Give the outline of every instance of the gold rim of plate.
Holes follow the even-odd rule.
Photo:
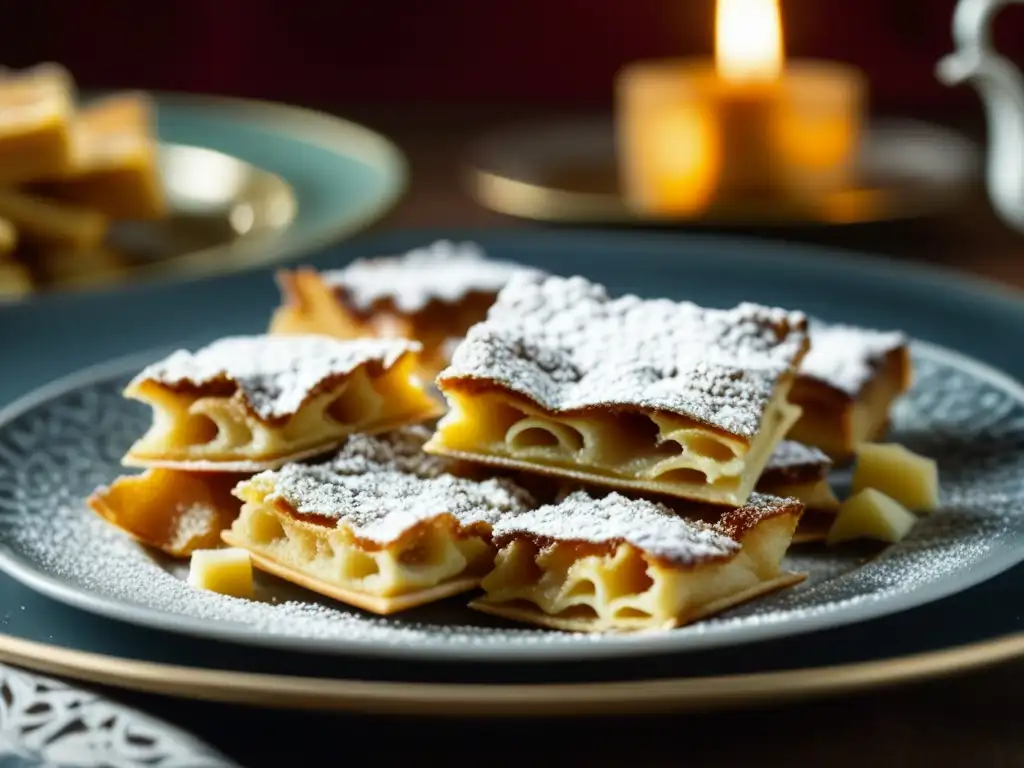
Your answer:
[[[688,217],[642,213],[632,209],[621,196],[616,176],[613,140],[600,134],[608,131],[607,120],[590,119],[508,129],[484,138],[463,168],[466,186],[479,204],[501,214],[539,221],[584,224],[726,226],[838,226],[904,220],[932,214],[952,204],[970,190],[981,160],[978,149],[971,141],[943,127],[905,119],[880,120],[867,126],[860,164],[873,168],[868,178],[813,201],[763,200],[717,204],[698,215]],[[581,133],[576,148],[567,149],[573,129]],[[573,161],[562,168],[554,158],[571,154]],[[907,147],[915,148],[913,154],[901,151]]]
[[[227,152],[167,141],[160,141],[161,155],[186,152],[202,153],[223,163],[229,161],[249,173],[246,182],[260,186],[258,201],[240,200],[240,205],[220,214],[225,223],[237,213],[236,209],[252,202],[278,208],[256,214],[258,226],[217,244],[199,247],[165,258],[139,262],[94,279],[85,275],[59,280],[21,295],[0,295],[0,303],[7,305],[27,302],[47,293],[107,288],[127,283],[204,278],[271,264],[303,253],[316,251],[365,228],[378,220],[397,203],[408,184],[407,162],[399,148],[383,135],[354,122],[319,111],[284,104],[239,98],[153,91],[156,103],[203,107],[209,113],[224,112],[236,120],[240,116],[336,154],[356,156],[384,169],[394,178],[393,189],[366,203],[353,215],[342,217],[310,236],[289,239],[287,235],[299,214],[299,202],[292,186],[282,177]]]
[[[431,716],[544,717],[726,709],[851,693],[965,673],[1024,656],[1024,632],[981,642],[897,658],[816,668],[709,677],[561,684],[465,684],[386,682],[321,678],[205,669],[142,661],[60,647],[0,634],[0,661],[26,667],[40,672],[123,689],[227,703],[274,706],[278,708],[333,710],[378,714]]]

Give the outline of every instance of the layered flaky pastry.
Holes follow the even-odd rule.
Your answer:
[[[804,576],[782,571],[782,561],[803,510],[799,501],[754,494],[745,506],[727,512],[714,524],[690,520],[655,502],[629,498],[614,492],[600,498],[579,490],[558,503],[499,520],[493,525],[492,538],[499,550],[494,570],[480,583],[486,594],[469,605],[490,614],[556,629],[587,632],[667,629],[690,623],[775,590],[800,582]]]
[[[484,319],[498,292],[519,266],[512,263],[487,259],[479,247],[473,244],[438,241],[428,246],[395,256],[360,259],[342,269],[319,272],[309,268],[279,272],[277,276],[283,301],[272,317],[269,332],[273,334],[323,334],[345,339],[371,336],[387,338],[408,338],[420,341],[424,348],[422,364],[432,377],[447,364],[453,347],[452,340],[460,339],[472,325]]]
[[[71,163],[59,174],[53,174],[38,186],[45,195],[101,213],[113,219],[153,219],[163,216],[168,209],[160,174],[158,150],[153,123],[153,107],[149,98],[141,93],[115,95],[94,101],[79,110],[73,122]]]
[[[888,425],[890,409],[895,399],[910,388],[912,381],[912,362],[907,339],[901,332],[886,332],[843,325],[830,325],[816,322],[811,325],[811,348],[801,364],[799,375],[789,398],[802,408],[803,414],[788,434],[792,439],[821,449],[837,462],[845,462],[852,458],[858,445],[881,438]]]
[[[124,395],[152,406],[153,422],[146,434],[131,447],[123,462],[127,465],[168,467],[196,471],[257,471],[333,450],[354,432],[376,432],[437,417],[441,406],[425,392],[417,372],[419,345],[410,341],[372,339],[343,341],[317,336],[285,337],[257,336],[225,338],[196,352],[180,351],[140,372],[129,384]]]
[[[780,498],[795,498],[805,508],[792,543],[823,540],[841,504],[833,491],[828,477],[833,463],[820,449],[785,440],[776,447],[756,485],[756,491],[762,495]],[[720,506],[697,504],[670,496],[638,493],[634,491],[621,491],[622,495],[631,498],[644,498],[664,505],[678,514],[688,518],[713,523],[723,514]],[[556,503],[581,488],[566,481],[544,484],[543,479],[552,480],[539,475],[530,476],[526,473],[518,473],[513,476],[519,484],[530,482],[528,486],[535,497],[547,502]],[[595,487],[581,489],[600,496],[601,491]]]
[[[234,492],[245,502],[238,520],[221,536],[228,545],[248,549],[256,567],[321,594],[378,614],[389,614],[474,589],[493,564],[494,550],[490,542],[491,526],[505,515],[524,511],[533,503],[528,493],[506,479],[476,480],[450,473],[447,461],[421,453],[428,432],[412,428],[374,437],[354,434],[332,460],[321,464],[288,464],[278,470],[262,473],[239,485]]]
[[[228,473],[195,473],[163,469],[150,469],[139,475],[120,477],[110,485],[98,488],[87,500],[88,506],[109,523],[127,533],[141,543],[161,550],[174,557],[186,557],[196,550],[220,546],[220,535],[237,517],[242,503],[231,493],[236,484],[248,476]]]
[[[72,142],[71,124],[76,95],[72,78],[63,67],[49,63],[18,71],[0,67],[0,184],[7,186],[62,172],[71,164]]]
[[[805,512],[793,539],[794,543],[823,540],[840,505],[829,481],[829,473],[832,467],[832,460],[819,449],[786,439],[776,448],[756,486],[758,492],[772,496],[797,498],[804,506]]]
[[[835,512],[840,504],[829,483],[829,473],[833,465],[831,459],[819,449],[789,440],[783,440],[771,456],[757,484],[757,490],[764,494],[780,497],[795,497],[809,510]]]
[[[473,327],[436,382],[451,406],[425,450],[474,461],[556,475],[584,484],[597,484],[726,505],[743,504],[777,445],[799,416],[799,411],[786,397],[807,346],[804,315],[746,303],[729,310],[705,309],[691,303],[640,299],[632,295],[611,300],[603,287],[579,277],[566,278],[520,273],[502,290],[486,321]]]

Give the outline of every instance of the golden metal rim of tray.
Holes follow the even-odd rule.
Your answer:
[[[563,684],[467,684],[388,682],[318,678],[195,668],[144,661],[70,649],[0,634],[0,660],[49,674],[130,690],[228,703],[272,706],[276,708],[333,710],[385,715],[521,717],[561,717],[603,714],[641,714],[672,711],[704,711],[783,702],[862,691],[964,673],[1024,656],[1024,632],[995,639],[892,659],[816,668],[709,677]]]

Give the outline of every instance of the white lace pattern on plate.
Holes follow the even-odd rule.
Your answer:
[[[0,768],[176,768],[238,768],[234,764],[192,737],[166,724],[102,697],[95,692],[76,688],[58,680],[33,674],[0,664]]]

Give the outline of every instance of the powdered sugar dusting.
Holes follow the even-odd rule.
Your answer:
[[[811,325],[811,348],[799,367],[801,375],[824,383],[854,398],[858,396],[864,386],[871,380],[880,364],[887,355],[907,344],[907,338],[903,333],[894,331],[882,331],[839,324],[831,325],[815,321]]]
[[[402,339],[370,339],[338,340],[321,336],[259,336],[229,337],[219,340],[195,352],[179,350],[163,360],[147,367],[134,378],[130,386],[149,380],[169,386],[188,384],[199,386],[225,380],[234,383],[257,415],[266,420],[294,416],[313,391],[327,380],[349,374],[362,365],[374,363],[389,369],[404,353],[421,350],[419,343]]]
[[[888,614],[952,593],[1018,561],[1024,532],[1024,397],[1019,386],[977,364],[933,347],[914,347],[915,384],[893,411],[893,439],[940,462],[941,509],[921,519],[905,540],[866,560],[864,548],[793,548],[786,556],[784,569],[810,574],[804,584],[746,604],[714,618],[664,633],[627,636],[575,634],[511,626],[466,609],[457,598],[386,618],[370,615],[256,572],[257,600],[243,600],[191,588],[186,582],[187,567],[150,552],[85,508],[84,498],[121,474],[120,457],[149,423],[150,413],[120,395],[131,374],[82,380],[0,423],[0,535],[5,543],[0,557],[18,567],[10,572],[41,574],[66,598],[94,608],[99,605],[142,624],[289,651],[381,655],[426,660],[470,658],[491,661],[573,659],[630,653],[694,651],[820,629]]]
[[[499,545],[519,536],[535,537],[556,542],[585,542],[599,544],[629,543],[646,553],[674,564],[689,565],[731,557],[741,549],[739,544],[710,525],[685,519],[661,504],[639,499],[631,499],[614,492],[600,498],[594,498],[584,491],[575,491],[560,502],[500,520],[493,526],[493,537]]]
[[[631,295],[610,299],[605,288],[581,277],[563,278],[519,273],[503,289],[485,321],[472,327],[437,382],[443,391],[451,380],[488,380],[524,396],[553,412],[578,410],[598,406],[631,406],[646,409],[659,409],[683,415],[743,437],[755,436],[781,376],[792,369],[806,342],[803,314],[746,303],[729,310],[706,309],[689,302],[641,299]]]
[[[273,488],[266,501],[284,500],[300,513],[333,518],[359,538],[385,544],[395,541],[416,524],[450,513],[464,528],[481,523],[491,525],[505,515],[527,510],[533,501],[526,492],[508,480],[495,478],[477,481],[445,473],[438,461],[412,452],[424,442],[420,436],[406,432],[392,438],[388,436],[371,437],[361,435],[347,443],[334,461],[313,465],[293,464],[257,475],[251,482],[270,484]]]
[[[327,284],[343,291],[348,302],[358,310],[368,313],[378,301],[389,300],[397,311],[408,314],[419,312],[432,302],[457,303],[470,293],[497,293],[515,271],[525,268],[514,263],[488,259],[482,249],[474,243],[439,240],[427,246],[412,250],[402,255],[361,259],[342,269],[323,272],[321,277]]]
[[[351,435],[330,462],[331,470],[340,474],[358,475],[386,469],[398,471],[422,477],[436,477],[447,472],[451,464],[450,459],[425,453],[422,449],[432,433],[424,425],[411,425],[393,430],[385,434],[373,436],[359,433]]]
[[[815,447],[791,440],[785,440],[780,442],[766,464],[764,471],[790,469],[808,467],[822,467],[826,469],[832,466],[832,461],[824,452]]]
[[[716,529],[733,539],[741,541],[745,535],[761,523],[776,516],[789,514],[796,515],[803,512],[803,504],[795,498],[783,498],[754,491],[743,506],[726,510],[715,524]]]
[[[193,540],[211,532],[218,517],[216,510],[203,504],[193,504],[183,510],[179,510],[173,538],[170,543],[171,549],[178,550],[183,549]]]

